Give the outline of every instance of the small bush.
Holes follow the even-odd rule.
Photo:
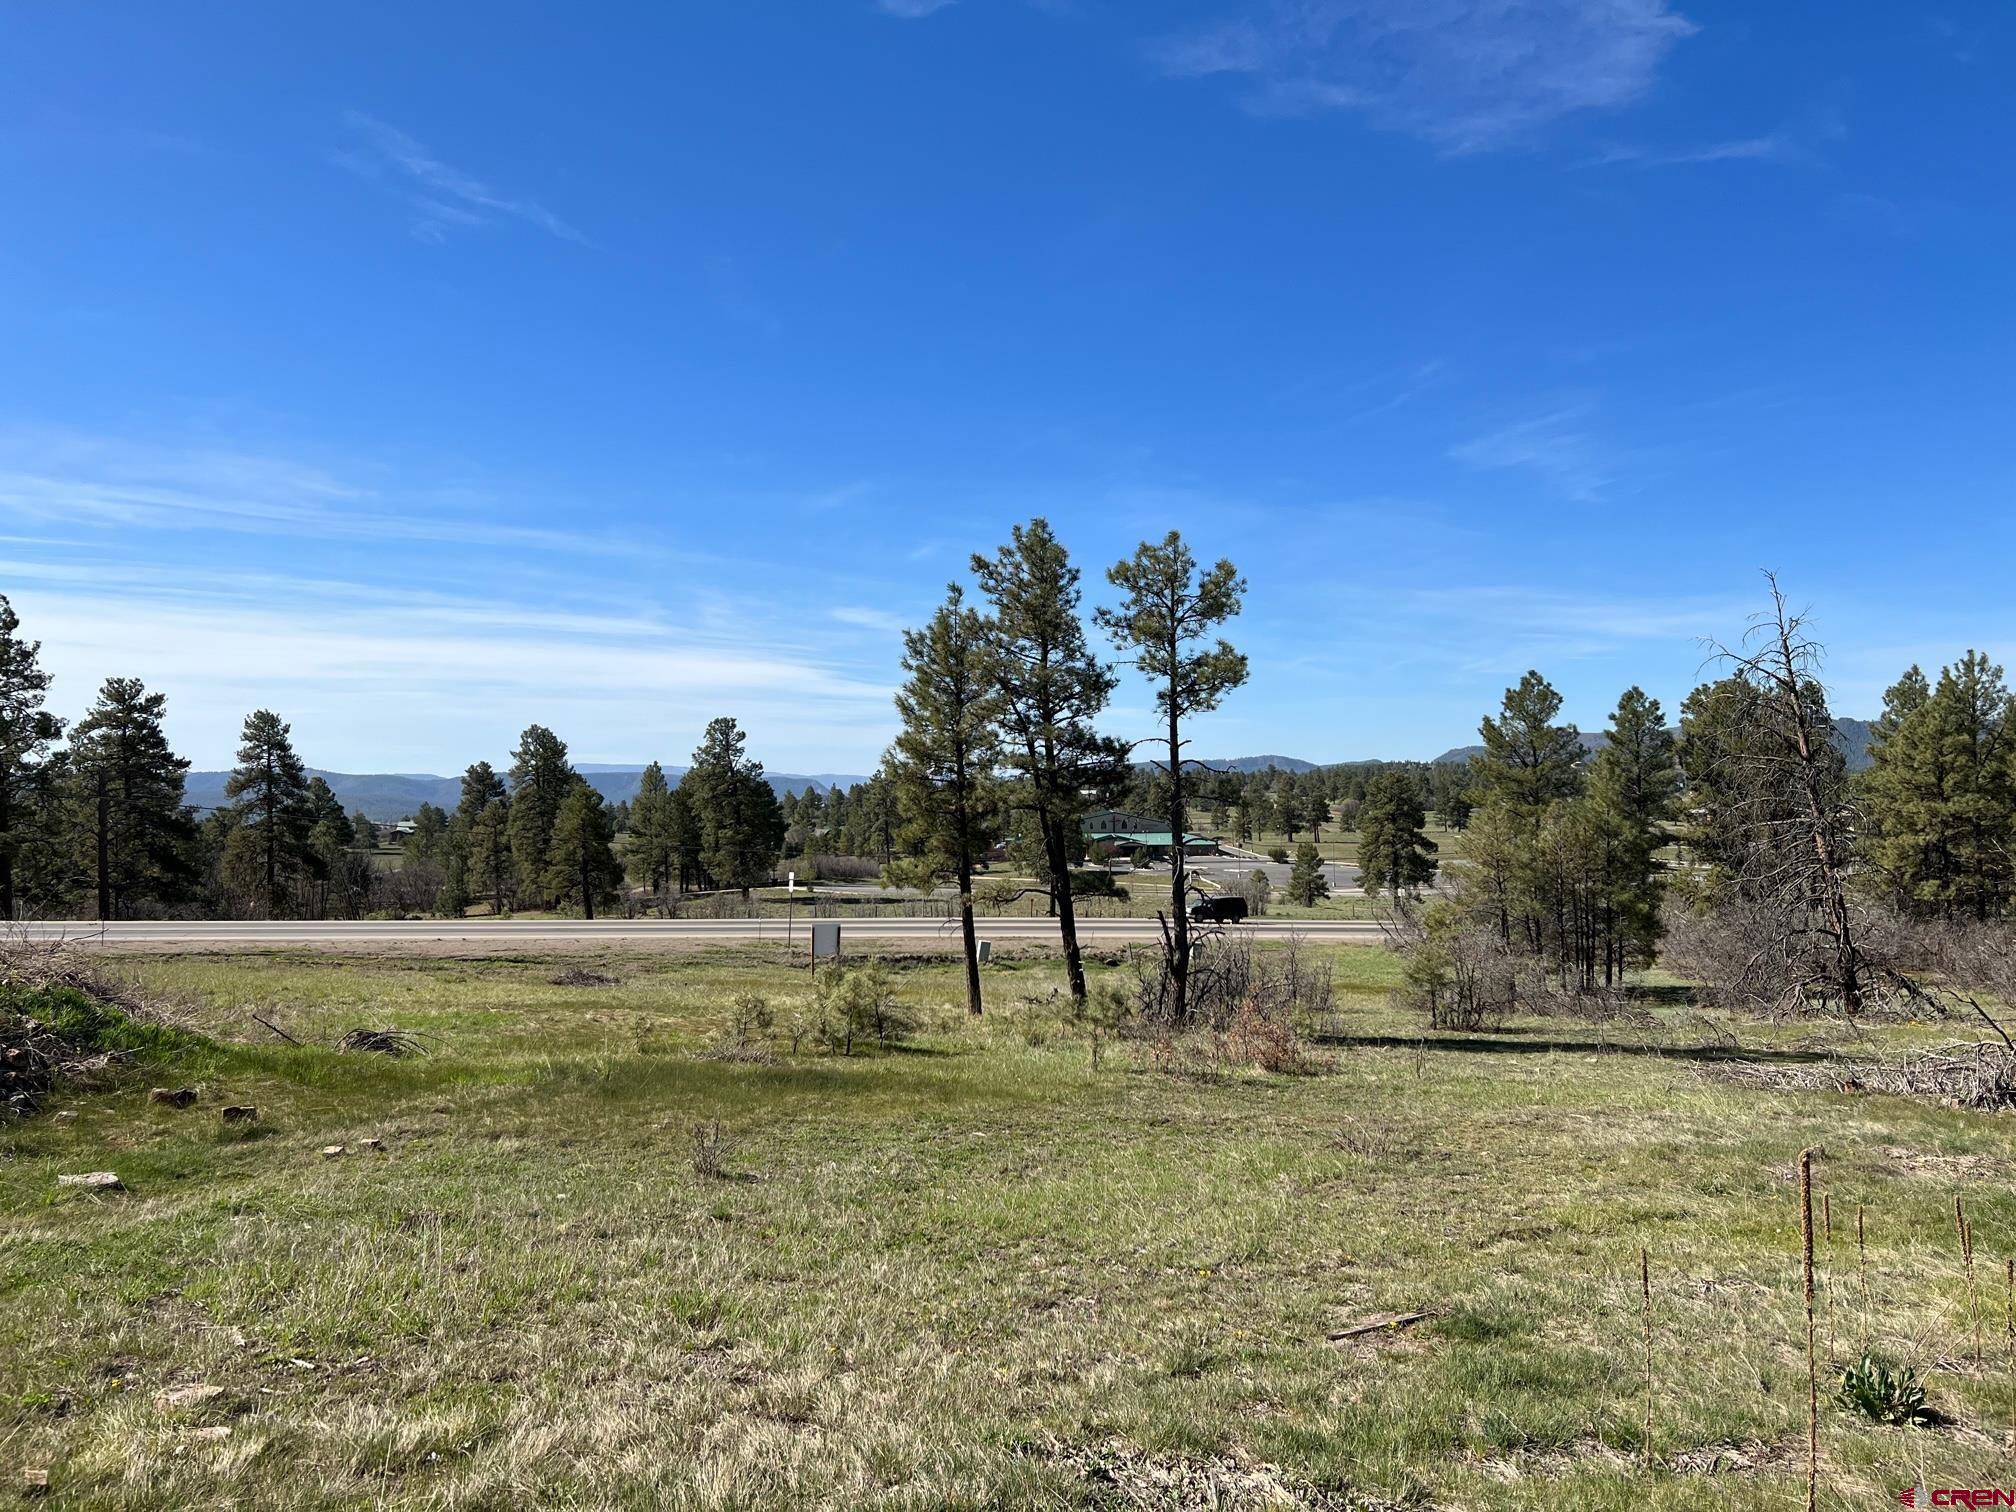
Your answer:
[[[703,1053],[706,1059],[764,1064],[775,1062],[769,1042],[775,1025],[775,1017],[766,999],[755,993],[743,993],[732,1001],[730,1022],[727,1032]]]
[[[1268,859],[1277,864],[1287,864],[1289,860],[1289,853],[1284,846],[1277,845],[1269,848],[1267,852]]]
[[[1474,1030],[1500,1026],[1521,1004],[1538,998],[1545,984],[1534,979],[1536,966],[1513,955],[1493,930],[1466,921],[1440,902],[1418,916],[1402,915],[1393,928],[1403,961],[1403,985],[1395,995],[1400,1005],[1426,1013],[1430,1028]]]
[[[897,998],[886,971],[877,963],[851,965],[831,964],[819,969],[815,989],[819,1037],[828,1049],[850,1056],[858,1039],[874,1038],[881,1047],[909,1036],[915,1026]]]
[[[728,1162],[741,1143],[725,1133],[719,1119],[715,1118],[709,1122],[693,1124],[689,1130],[692,1146],[691,1164],[696,1174],[704,1178],[719,1179],[728,1176]]]
[[[1893,1426],[1925,1425],[1935,1421],[1924,1390],[1911,1367],[1896,1367],[1867,1353],[1844,1371],[1836,1396],[1842,1405],[1877,1423]]]
[[[1091,897],[1126,899],[1129,895],[1127,889],[1119,883],[1111,872],[1096,868],[1073,870],[1071,874],[1071,893],[1074,898]]]
[[[1240,882],[1239,891],[1248,906],[1248,916],[1254,918],[1264,916],[1272,894],[1272,886],[1265,872],[1255,868]]]

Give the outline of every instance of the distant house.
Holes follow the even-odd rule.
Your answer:
[[[1174,839],[1166,819],[1155,819],[1115,810],[1105,810],[1086,816],[1081,823],[1082,836],[1089,850],[1097,856],[1127,855],[1138,862],[1165,860],[1173,849]],[[1186,833],[1183,839],[1186,855],[1207,855],[1217,853],[1217,843],[1208,837]]]
[[[1150,818],[1115,810],[1105,810],[1086,815],[1081,822],[1081,832],[1087,836],[1163,832],[1168,830],[1167,818]]]

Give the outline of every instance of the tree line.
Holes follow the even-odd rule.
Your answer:
[[[172,751],[165,732],[166,697],[130,677],[107,678],[90,710],[69,728],[46,708],[51,678],[8,599],[0,595],[0,917],[83,914],[107,920],[188,912],[227,916],[359,916],[365,913],[573,908],[588,917],[621,897],[627,878],[648,890],[749,889],[768,880],[785,838],[785,813],[733,718],[714,719],[676,787],[656,763],[645,770],[636,799],[619,815],[571,764],[565,742],[543,725],[526,728],[504,772],[481,760],[466,769],[453,813],[423,803],[404,842],[404,865],[382,869],[371,855],[378,829],[362,812],[347,814],[323,777],[308,774],[285,720],[269,709],[246,717],[223,805],[203,816],[185,802],[188,760]],[[618,824],[629,832],[619,860]]]
[[[1588,759],[1578,730],[1559,721],[1561,697],[1538,672],[1529,672],[1481,727],[1485,750],[1470,762],[1471,812],[1459,863],[1445,870],[1445,896],[1407,919],[1410,994],[1438,1021],[1471,1023],[1542,991],[1586,992],[1614,987],[1627,969],[1650,965],[1665,942],[1678,967],[1748,1008],[1859,1011],[1874,993],[1915,990],[1909,976],[1928,956],[1920,926],[2005,922],[2016,899],[2016,706],[2000,666],[1971,649],[1931,678],[1915,665],[1888,692],[1871,737],[1867,770],[1852,774],[1835,739],[1819,644],[1771,581],[1769,606],[1736,645],[1710,644],[1722,674],[1692,690],[1670,729],[1658,702],[1634,687],[1618,700],[1602,750]]]

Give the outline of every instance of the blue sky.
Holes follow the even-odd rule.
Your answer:
[[[586,760],[684,759],[710,716],[735,713],[773,770],[868,771],[892,732],[897,635],[1018,518],[1049,515],[1102,597],[1104,566],[1171,525],[1246,572],[1253,680],[1199,736],[1213,753],[1425,756],[1462,741],[1524,667],[1540,666],[1590,727],[1634,680],[1673,706],[1698,677],[1701,634],[1736,634],[1773,566],[1831,644],[1839,710],[1867,714],[1905,663],[2011,650],[2011,71],[2016,11],[1998,3],[1777,5],[1671,0],[1299,0],[1121,5],[1100,0],[753,0],[710,6],[181,4],[11,7],[0,71],[0,576],[78,713],[106,674],[136,674],[170,694],[172,736],[201,767],[224,764],[248,708],[281,710],[311,763],[343,770],[455,770],[547,722]],[[1129,685],[1112,727],[1149,734],[1146,693]]]

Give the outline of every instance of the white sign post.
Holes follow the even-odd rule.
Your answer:
[[[796,889],[795,870],[787,873],[787,952],[792,946],[795,921],[795,895]]]

